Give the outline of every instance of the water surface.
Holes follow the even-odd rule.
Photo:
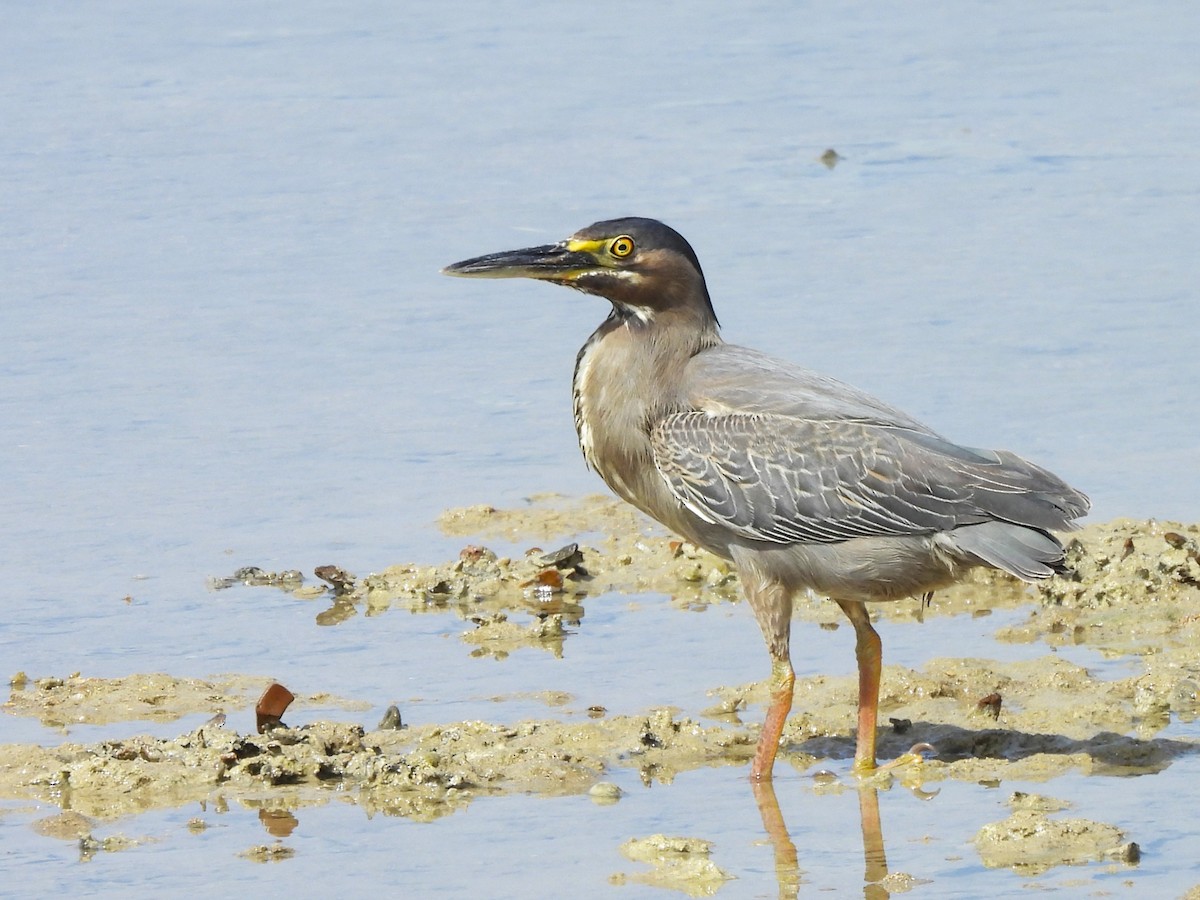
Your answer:
[[[470,659],[457,641],[458,620],[390,615],[320,629],[312,606],[269,591],[208,592],[204,580],[245,564],[305,570],[332,561],[361,575],[404,560],[442,560],[459,548],[431,525],[442,508],[479,501],[508,506],[545,489],[575,495],[601,489],[575,449],[568,392],[574,352],[604,313],[602,302],[538,284],[451,282],[439,266],[478,253],[555,240],[596,219],[633,214],[661,217],[687,235],[701,257],[726,335],[874,390],[959,441],[1025,452],[1092,495],[1096,517],[1200,517],[1197,337],[1200,11],[1188,5],[968,4],[913,10],[853,3],[809,10],[785,3],[568,5],[210,4],[195,6],[46,3],[7,8],[0,17],[0,271],[4,271],[0,366],[1,576],[8,587],[0,655],[10,674],[264,673],[303,691],[329,690],[382,707],[400,698],[428,720],[545,714],[521,703],[495,705],[495,693],[595,689],[612,709],[704,705],[707,687],[763,677],[767,664],[755,626],[740,605],[687,615],[652,597],[627,616],[624,597],[593,609],[563,662],[522,653],[504,662]],[[697,773],[621,803],[607,820],[585,801],[494,801],[435,825],[373,820],[336,806],[315,813],[298,857],[269,871],[231,858],[259,826],[245,817],[220,834],[74,865],[75,851],[24,835],[24,817],[3,816],[9,870],[43,892],[178,888],[193,861],[214,885],[285,888],[335,876],[353,855],[382,884],[466,892],[484,884],[516,896],[567,880],[595,852],[594,891],[625,863],[612,849],[630,834],[667,829],[716,839],[739,878],[729,896],[773,896],[756,813],[732,772]],[[996,815],[983,792],[959,785],[929,808],[898,794],[884,797],[889,843],[913,850],[932,828],[939,848],[904,867],[933,881],[925,896],[1025,891],[1015,875],[983,872],[963,840]],[[1055,785],[1130,831],[1170,818],[1182,765],[1150,780]],[[860,864],[828,851],[801,861],[821,885],[859,890]],[[850,664],[844,636],[807,642],[797,670],[844,672]],[[1142,891],[1183,891],[1200,873],[1159,861],[1128,875]],[[953,652],[1000,653],[984,628],[960,622]],[[929,632],[912,642],[885,633],[891,660],[919,667]],[[810,820],[812,796],[782,786],[792,827]],[[0,741],[62,739],[5,716]],[[184,811],[151,816],[131,829],[177,835]],[[855,833],[823,797],[818,834]],[[831,171],[816,160],[830,146],[845,158]],[[926,807],[941,813],[925,826],[910,818]],[[949,870],[932,856],[962,854]]]

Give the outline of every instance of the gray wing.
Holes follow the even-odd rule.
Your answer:
[[[775,415],[814,421],[854,421],[906,428],[933,435],[933,431],[916,419],[865,392],[832,378],[736,345],[722,344],[698,354],[690,360],[684,373],[685,392],[694,409],[717,412]]]
[[[657,470],[678,500],[702,519],[728,527],[743,537],[777,543],[830,543],[858,537],[925,534],[999,520],[1043,530],[1065,529],[1088,508],[1088,500],[1052,474],[1011,453],[964,448],[943,439],[909,417],[856,390],[798,369],[759,366],[764,357],[734,347],[697,357],[690,384],[702,385],[692,410],[666,416],[651,426],[651,441]]]

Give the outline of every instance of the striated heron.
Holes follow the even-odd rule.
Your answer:
[[[448,275],[490,278],[525,277],[563,285],[610,300],[612,311],[578,353],[573,382],[574,419],[585,460],[619,496],[688,540],[735,564],[772,658],[771,700],[751,769],[753,780],[770,779],[783,726],[792,704],[794,679],[789,650],[793,594],[805,587],[835,600],[854,626],[859,677],[859,715],[854,768],[861,772],[875,767],[881,645],[864,603],[912,597],[952,583],[972,566],[991,566],[1031,582],[1063,571],[1063,548],[1051,531],[1068,529],[1090,508],[1088,498],[1051,473],[1010,452],[955,445],[910,416],[846,384],[722,340],[698,257],[681,235],[655,219],[625,218],[595,223],[559,243],[477,257],[445,267]]]

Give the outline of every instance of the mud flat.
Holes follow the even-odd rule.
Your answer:
[[[761,684],[713,685],[714,705],[694,719],[665,708],[621,717],[596,709],[572,722],[555,718],[509,723],[450,721],[408,728],[394,716],[377,725],[354,719],[367,704],[361,697],[301,696],[282,726],[256,732],[252,709],[268,680],[234,675],[197,680],[150,672],[111,680],[64,673],[15,673],[4,714],[34,717],[51,727],[128,721],[129,737],[93,743],[0,744],[0,797],[54,804],[64,812],[38,824],[45,834],[87,841],[93,826],[149,810],[204,801],[277,811],[350,800],[369,811],[429,821],[495,794],[590,795],[597,803],[620,802],[608,773],[632,768],[646,784],[701,767],[746,765],[753,751],[766,690]],[[873,608],[885,619],[971,614],[1002,608],[1026,610],[1025,620],[996,632],[999,641],[1045,645],[1046,653],[1032,661],[1011,663],[969,658],[931,658],[920,670],[885,666],[881,700],[880,755],[894,758],[919,741],[936,746],[936,756],[879,777],[881,787],[895,777],[918,789],[950,778],[974,782],[1047,781],[1069,770],[1090,774],[1147,774],[1199,749],[1196,742],[1159,735],[1172,719],[1190,722],[1200,713],[1200,527],[1175,523],[1115,521],[1090,526],[1066,538],[1075,575],[1032,588],[990,571],[937,595],[928,609],[915,600]],[[293,574],[241,570],[213,587],[235,581],[267,585],[327,601],[329,622],[354,611],[420,610],[459,617],[462,639],[478,654],[501,655],[527,646],[558,654],[589,598],[608,593],[659,592],[688,607],[740,602],[736,574],[723,562],[664,534],[622,505],[605,499],[541,498],[520,511],[475,507],[445,513],[441,527],[471,540],[457,558],[440,565],[398,565],[361,578],[332,566],[319,573],[326,586],[306,586]],[[983,864],[1039,873],[1051,866],[1095,859],[1137,863],[1136,839],[1110,825],[1073,818],[1050,798],[1015,798],[1011,817],[983,829],[975,839]],[[857,685],[852,677],[798,678],[795,710],[784,733],[779,762],[807,772],[826,763],[842,767],[853,752],[852,715]],[[663,837],[655,845],[630,844],[629,859],[666,858],[666,874],[692,870],[710,892],[724,883],[700,839]],[[1085,645],[1110,658],[1137,657],[1140,672],[1123,680],[1102,680],[1055,654],[1055,647]],[[204,725],[167,739],[138,735],[138,720],[169,721],[200,713],[212,716]],[[796,615],[834,628],[840,615],[833,605],[812,597]],[[309,704],[344,709],[345,721],[303,721]],[[549,707],[572,699],[544,684]],[[275,858],[287,848],[259,847],[261,859]]]

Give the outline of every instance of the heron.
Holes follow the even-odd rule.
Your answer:
[[[573,380],[574,422],[584,459],[614,493],[681,537],[733,564],[771,656],[770,702],[751,765],[751,779],[769,782],[794,691],[790,635],[794,596],[808,589],[838,604],[854,628],[859,693],[854,772],[867,773],[876,767],[876,730],[882,662],[881,641],[865,604],[923,595],[958,581],[973,567],[991,567],[1032,583],[1066,571],[1063,545],[1053,532],[1071,530],[1091,503],[1056,475],[1009,451],[972,448],[952,442],[913,417],[862,391],[818,373],[724,341],[697,254],[677,231],[654,219],[630,217],[597,222],[556,243],[474,257],[443,268],[447,275],[478,278],[528,278],[565,286],[609,300],[612,309],[577,354]]]

